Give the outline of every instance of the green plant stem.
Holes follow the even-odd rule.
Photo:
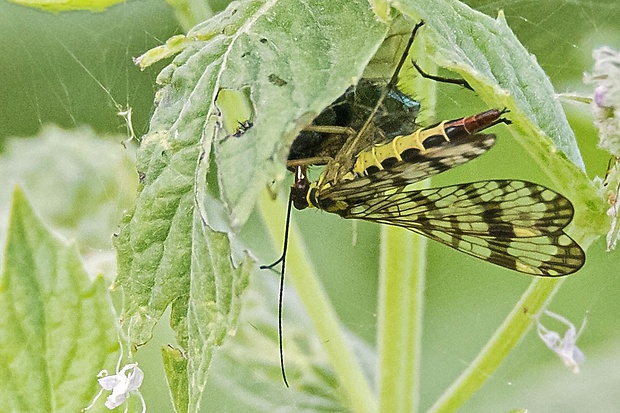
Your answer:
[[[352,410],[359,413],[376,413],[377,402],[369,384],[355,356],[350,349],[336,313],[320,283],[306,250],[305,245],[293,220],[291,220],[287,266],[286,274],[292,282],[302,302],[313,322],[315,328],[338,378],[348,394]],[[275,249],[280,249],[283,244],[283,237],[282,224],[287,211],[282,202],[273,202],[265,191],[259,202],[259,208],[264,221],[270,233]]]
[[[214,14],[209,3],[207,1],[185,0],[169,0],[165,1],[174,9],[177,18],[182,27],[184,32],[188,31],[197,24],[208,19]]]
[[[526,333],[532,324],[532,316],[546,307],[563,282],[566,278],[535,278],[521,298],[481,351],[476,358],[430,409],[428,413],[443,413],[454,412],[474,394],[494,372],[500,364]]]
[[[419,412],[421,348],[423,325],[424,293],[426,265],[427,239],[404,229],[385,225],[381,229],[381,245],[379,261],[379,281],[377,345],[379,356],[379,413],[414,413]],[[434,118],[437,92],[436,83],[420,77],[412,65],[405,65],[399,76],[399,85],[402,89],[415,92],[415,98],[425,103],[424,114],[426,118]],[[415,57],[419,63],[430,70],[435,70],[435,65],[424,55],[424,37],[419,37],[414,42],[410,57]],[[429,187],[430,179],[419,184],[420,188]]]
[[[378,321],[379,383],[379,411],[383,413],[414,412],[418,410],[420,387],[419,383],[423,306],[424,276],[426,269],[426,239],[398,227],[382,226],[381,233],[379,305]]]
[[[505,358],[527,332],[532,324],[532,316],[545,309],[566,278],[540,278],[534,280],[518,302],[475,359],[468,367],[429,410],[428,413],[445,413],[454,412],[468,400],[483,385],[487,378],[491,376]],[[586,250],[593,238],[582,237],[575,237],[576,241]]]

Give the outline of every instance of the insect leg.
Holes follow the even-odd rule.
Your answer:
[[[350,127],[330,125],[309,125],[303,129],[306,131],[315,132],[327,134],[336,134],[349,135],[353,135],[357,132]]]
[[[467,81],[463,79],[456,79],[444,77],[433,75],[427,73],[419,66],[415,60],[412,60],[411,63],[423,78],[433,80],[439,82],[459,85],[469,90],[474,91]]]

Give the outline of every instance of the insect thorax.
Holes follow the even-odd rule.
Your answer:
[[[314,120],[312,126],[332,126],[347,127],[356,132],[360,130],[371,115],[379,98],[385,89],[386,81],[382,79],[370,79],[364,78],[356,85],[351,87],[335,101],[322,111]],[[396,136],[407,134],[416,128],[415,120],[418,114],[420,107],[419,103],[407,95],[397,90],[390,90],[373,117],[372,122],[382,133],[366,133],[352,149],[354,154],[373,144],[383,143]],[[341,152],[350,136],[343,134],[323,133],[311,131],[302,131],[294,141],[289,152],[288,161],[312,158],[326,157],[333,159]]]

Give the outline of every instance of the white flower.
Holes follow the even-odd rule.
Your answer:
[[[578,333],[573,324],[565,318],[545,309],[545,314],[550,317],[555,319],[568,327],[563,338],[558,332],[548,329],[541,324],[539,316],[535,317],[538,335],[542,339],[546,346],[558,355],[567,367],[571,369],[573,373],[579,373],[579,366],[585,359],[583,352],[576,346],[576,342],[585,325],[585,319]]]
[[[125,366],[119,371],[117,366],[117,373],[109,376],[107,370],[102,370],[98,375],[98,383],[102,388],[89,406],[83,409],[83,411],[90,409],[95,403],[104,391],[112,391],[112,394],[107,397],[105,404],[106,407],[111,410],[123,404],[129,397],[131,393],[137,394],[141,401],[142,405],[142,413],[146,413],[146,405],[143,397],[139,391],[141,385],[144,377],[143,371],[139,368],[137,363],[133,363]],[[127,405],[124,412],[129,411]]]

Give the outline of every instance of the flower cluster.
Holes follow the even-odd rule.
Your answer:
[[[595,61],[592,73],[584,74],[584,83],[595,85],[591,106],[595,124],[599,131],[599,147],[609,152],[615,159],[605,179],[606,196],[609,206],[607,213],[611,218],[611,226],[607,236],[607,251],[614,249],[620,236],[619,203],[620,195],[620,169],[619,165],[620,157],[620,52],[606,46],[593,51],[593,57]]]
[[[592,111],[595,119],[595,123],[599,131],[599,146],[612,154],[615,158],[620,158],[620,52],[608,47],[602,47],[593,51],[593,56],[595,63],[592,72],[584,75],[584,83],[595,85],[592,104]]]

